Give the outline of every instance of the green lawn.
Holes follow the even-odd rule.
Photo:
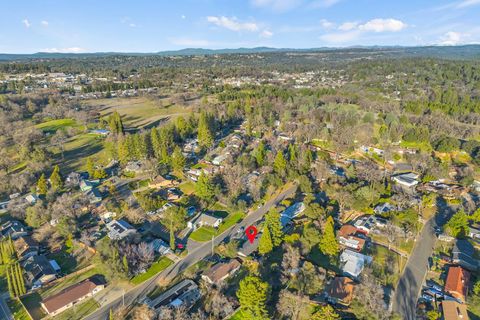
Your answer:
[[[218,229],[211,227],[207,226],[203,226],[199,228],[190,234],[190,238],[195,241],[202,242],[211,241],[212,237],[220,234],[243,219],[244,215],[241,211],[236,213],[232,213],[228,215]]]
[[[173,261],[166,257],[161,257],[159,260],[152,264],[150,268],[144,273],[136,276],[131,279],[131,282],[136,285],[141,283],[149,279],[158,273],[164,270],[168,267],[173,263]]]
[[[56,120],[52,120],[48,121],[35,125],[36,128],[41,130],[45,132],[51,132],[51,133],[55,132],[59,129],[60,129],[77,125],[74,119],[54,119]]]
[[[94,157],[97,163],[101,164],[106,162],[103,156],[103,144],[104,138],[91,133],[83,133],[75,136],[71,138],[63,145],[64,149],[64,160],[62,160],[62,169],[66,167],[68,168],[65,170],[78,170],[84,168],[86,164],[86,158],[92,156]],[[55,152],[57,158],[61,157],[59,148],[55,148],[51,151]]]
[[[15,320],[31,320],[30,316],[24,307],[18,300],[14,299],[7,301],[7,304]]]
[[[239,309],[229,318],[227,319],[232,320],[241,320],[245,319],[245,318],[241,310]]]
[[[188,195],[194,193],[195,189],[195,185],[194,182],[190,181],[188,181],[178,185],[178,187],[182,192],[183,193]]]
[[[79,320],[83,318],[97,309],[97,308],[101,306],[92,298],[89,299],[76,305],[54,317],[51,319],[58,320]]]

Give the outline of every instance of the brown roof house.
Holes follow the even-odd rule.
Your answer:
[[[469,283],[470,277],[470,273],[466,270],[461,267],[457,266],[453,266],[449,268],[447,276],[445,283],[445,292],[462,301],[465,302],[468,290]]]
[[[162,177],[164,176],[159,175],[149,183],[149,187],[152,188],[157,189],[167,187],[171,187],[175,185],[176,181],[167,177]]]
[[[45,310],[48,315],[53,316],[58,314],[80,302],[86,299],[91,297],[98,292],[105,288],[105,284],[94,277],[92,277],[81,282],[73,285],[54,295],[47,298],[41,302],[41,307]]]
[[[232,259],[228,262],[224,263],[218,263],[213,266],[208,270],[202,274],[202,278],[206,281],[211,284],[217,284],[221,282],[233,274],[238,271],[241,266],[240,262],[236,259]]]
[[[347,306],[351,303],[353,299],[354,283],[350,278],[344,277],[335,277],[328,286],[326,292],[326,297],[329,302],[335,304],[339,304]]]
[[[355,226],[347,224],[344,224],[340,229],[337,234],[339,239],[340,244],[348,248],[354,249],[354,250],[358,251],[362,251],[365,245],[365,240],[357,236],[356,235],[358,231],[358,230]]]
[[[19,261],[22,261],[29,258],[29,257],[38,255],[39,246],[37,242],[33,240],[30,236],[22,236],[14,241],[14,244],[15,250],[19,259]]]
[[[456,301],[452,300],[445,300],[442,302],[443,318],[445,320],[467,320],[469,319],[467,311],[467,308],[466,304],[461,304]]]

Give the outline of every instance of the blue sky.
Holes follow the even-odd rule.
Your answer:
[[[480,43],[480,0],[242,0],[129,0],[84,0],[80,1],[54,0],[15,0],[2,3],[2,18],[0,22],[0,53],[30,53],[42,51],[57,52],[91,52],[110,51],[133,52],[153,52],[191,47],[214,48],[229,48],[262,46],[290,48],[339,47],[358,45],[422,45],[441,44],[450,45]]]

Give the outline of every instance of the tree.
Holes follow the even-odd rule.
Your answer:
[[[445,228],[449,235],[453,237],[458,238],[465,237],[468,233],[469,227],[467,214],[462,210],[460,210],[452,216],[450,220],[446,223]]]
[[[324,231],[322,235],[320,240],[319,247],[320,251],[331,258],[337,255],[339,251],[339,246],[335,236],[334,225],[333,217],[329,216],[326,221]]]
[[[202,172],[199,177],[197,183],[196,181],[195,187],[196,195],[201,199],[207,202],[210,202],[213,198],[215,194],[215,192],[214,187],[209,178],[206,174]]]
[[[321,306],[312,316],[309,320],[340,320],[341,318],[331,305],[326,305],[325,306]]]
[[[263,141],[260,141],[257,147],[253,153],[254,156],[257,164],[259,167],[263,166],[265,162],[266,152],[265,145]]]
[[[427,319],[430,320],[438,320],[441,316],[440,312],[439,312],[435,310],[432,310],[427,312]]]
[[[474,211],[474,212],[469,218],[472,222],[479,223],[480,223],[480,208],[479,208]]]
[[[283,240],[283,238],[284,234],[283,234],[281,222],[280,217],[280,213],[274,208],[272,208],[265,216],[265,228],[268,228],[273,246],[276,247],[280,245]]]
[[[239,301],[242,312],[246,319],[253,320],[265,320],[269,319],[268,314],[266,307],[267,296],[269,292],[269,285],[258,277],[254,276],[247,276],[240,281],[238,290],[236,294]]]
[[[294,293],[286,289],[280,290],[279,299],[276,309],[285,319],[297,320],[304,319],[309,319],[310,311],[309,299],[305,296],[300,293]]]
[[[95,169],[95,165],[93,160],[91,157],[87,158],[86,169],[86,170],[88,173],[90,178],[92,178],[94,177]]]
[[[213,136],[210,121],[211,123],[210,118],[206,113],[202,112],[200,115],[198,125],[198,137],[199,145],[202,147],[206,148],[210,148],[213,144],[214,140]]]
[[[120,134],[124,132],[123,124],[121,118],[120,114],[116,111],[109,117],[108,122],[110,130],[113,134]]]
[[[172,206],[166,210],[162,218],[162,224],[169,230],[170,236],[170,246],[173,251],[175,248],[175,232],[185,227],[185,223],[186,211],[183,207]]]
[[[45,176],[46,175],[42,173],[42,174],[39,179],[37,183],[37,191],[38,195],[46,195],[47,191],[48,191],[47,182]]]
[[[62,178],[60,174],[60,170],[58,165],[56,165],[50,177],[50,183],[53,190],[56,191],[60,190],[63,186],[63,183]]]
[[[176,146],[173,152],[171,161],[173,169],[180,172],[181,171],[182,171],[185,165],[186,161],[181,149],[180,148],[179,146]]]
[[[283,177],[285,175],[286,171],[286,167],[287,163],[285,159],[282,151],[278,151],[274,161],[274,166],[273,164],[274,170],[275,172]]]
[[[264,227],[264,229],[259,241],[259,243],[258,250],[261,255],[265,255],[273,250],[273,244],[270,232],[268,228],[269,227]]]

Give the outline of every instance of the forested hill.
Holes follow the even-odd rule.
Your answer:
[[[382,55],[388,57],[428,57],[450,59],[480,59],[480,45],[465,45],[463,46],[435,46],[413,47],[361,47],[339,48],[321,48],[301,49],[261,47],[251,48],[225,49],[213,49],[189,48],[173,51],[163,51],[155,53],[131,53],[109,52],[85,53],[53,53],[41,52],[33,54],[4,54],[0,53],[0,61],[39,60],[44,60],[74,58],[88,58],[118,56],[188,56],[203,55],[226,54],[243,54],[266,53],[316,53],[345,54]]]

